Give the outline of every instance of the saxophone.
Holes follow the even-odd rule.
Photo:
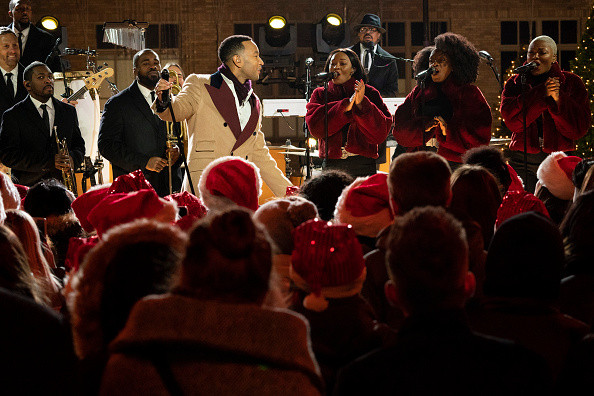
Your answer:
[[[60,140],[57,133],[57,128],[58,127],[54,126],[54,134],[58,151],[58,154],[63,155],[68,157],[71,165],[68,171],[62,169],[62,176],[63,182],[66,188],[72,192],[76,197],[78,196],[75,176],[74,173],[72,157],[70,156],[67,144],[65,139]]]

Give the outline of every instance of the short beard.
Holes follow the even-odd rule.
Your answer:
[[[376,44],[372,41],[366,42],[368,41],[364,41],[360,43],[367,49],[373,49],[373,48],[375,45]]]
[[[137,79],[140,84],[148,88],[153,89],[155,88],[160,78],[159,74],[154,78],[147,75],[147,76],[138,75]]]

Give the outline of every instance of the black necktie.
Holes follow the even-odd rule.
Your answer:
[[[18,44],[20,49],[21,55],[22,58],[23,48],[22,38],[22,34],[20,31],[18,34]]]
[[[154,102],[155,100],[155,92],[153,91],[150,92],[151,96],[151,101]]]
[[[9,95],[12,98],[10,99],[14,99],[15,94],[14,90],[14,86],[12,80],[12,73],[6,73],[6,84]]]
[[[370,68],[371,55],[371,51],[369,50],[365,50],[365,61],[364,68],[366,72],[368,72]]]
[[[42,118],[46,128],[46,131],[49,131],[51,137],[52,133],[52,132],[50,128],[49,115],[49,114],[47,110],[47,105],[45,104],[40,105],[40,108],[41,106],[43,112],[42,114]]]

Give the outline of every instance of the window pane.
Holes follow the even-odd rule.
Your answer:
[[[575,20],[567,20],[565,21],[561,21],[561,32],[560,43],[565,44],[574,44],[578,42],[577,21]]]
[[[265,24],[254,24],[253,27],[253,37],[251,34],[250,36],[259,47],[260,45],[260,39],[259,35],[260,27],[263,27],[267,25]]]
[[[96,37],[97,49],[112,49],[117,47],[113,44],[105,42],[103,42],[103,36],[104,34],[103,25],[96,25]]]
[[[550,37],[557,43],[559,43],[559,25],[558,21],[542,21],[542,34]]]
[[[570,50],[563,50],[565,51],[560,51],[560,63],[559,61],[562,70],[569,71],[571,70],[570,62],[574,60],[576,55],[576,51]]]
[[[533,37],[533,33],[531,36],[530,27],[530,23],[527,21],[520,21],[519,24],[519,44],[529,44],[531,40],[531,37]]]
[[[159,47],[159,25],[155,24],[150,24],[148,28],[146,29],[145,34],[145,44],[146,48],[158,49]]]
[[[517,51],[502,51],[501,54],[501,73],[505,76],[512,63],[512,61],[514,61],[517,59],[518,55]],[[516,67],[521,66],[518,64],[516,64]]]
[[[402,22],[388,22],[387,41],[387,46],[405,46],[405,24]]]
[[[178,37],[179,37],[179,28],[177,24],[161,24],[161,48],[180,48]]]
[[[517,45],[517,21],[501,21],[500,25],[501,31],[501,45]]]
[[[404,78],[405,74],[405,68],[407,67],[406,62],[398,60],[397,61],[397,65],[399,76],[399,78]],[[400,58],[405,58],[405,53],[401,53],[397,52],[391,54],[393,55]]]
[[[423,44],[424,34],[423,23],[421,22],[412,22],[411,25],[411,44],[414,46],[422,46]]]
[[[251,37],[252,35],[252,28],[251,24],[234,24],[234,34],[237,35],[246,35]]]

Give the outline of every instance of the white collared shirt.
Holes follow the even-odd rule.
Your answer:
[[[0,71],[2,72],[2,76],[4,80],[5,83],[7,83],[7,79],[6,74],[8,73],[12,73],[11,79],[13,84],[14,91],[13,93],[13,97],[16,97],[16,93],[18,88],[17,83],[18,85],[18,65],[10,71],[6,71],[4,68],[0,67]]]
[[[21,57],[25,50],[25,47],[30,30],[30,26],[21,31],[20,31],[15,27],[13,22],[13,26],[12,28],[13,32],[17,35],[17,40],[19,33],[23,34],[21,36],[22,49],[21,47]]]
[[[365,65],[365,51],[368,51],[368,48],[366,47],[361,43],[360,44],[360,59],[362,64],[365,69],[369,70],[371,67],[373,60],[373,56],[370,56],[369,64]],[[376,53],[378,44],[375,44],[373,48],[373,53],[375,54]]]
[[[152,107],[153,102],[151,92],[154,92],[154,90],[149,89],[145,87],[139,83],[137,83],[139,89],[142,95],[146,100],[150,108],[151,105]]]
[[[43,119],[43,110],[40,106],[43,104],[46,104],[49,118],[50,132],[50,136],[52,135],[53,131],[55,116],[55,111],[52,98],[50,98],[47,102],[43,103],[30,96],[30,98],[37,109],[39,113],[39,114]]]
[[[241,130],[243,130],[245,126],[248,122],[251,116],[252,108],[249,99],[253,93],[253,89],[250,90],[245,100],[240,104],[235,90],[233,82],[228,78],[226,76],[222,75],[225,82],[229,87],[234,96],[237,110],[240,123]]]

